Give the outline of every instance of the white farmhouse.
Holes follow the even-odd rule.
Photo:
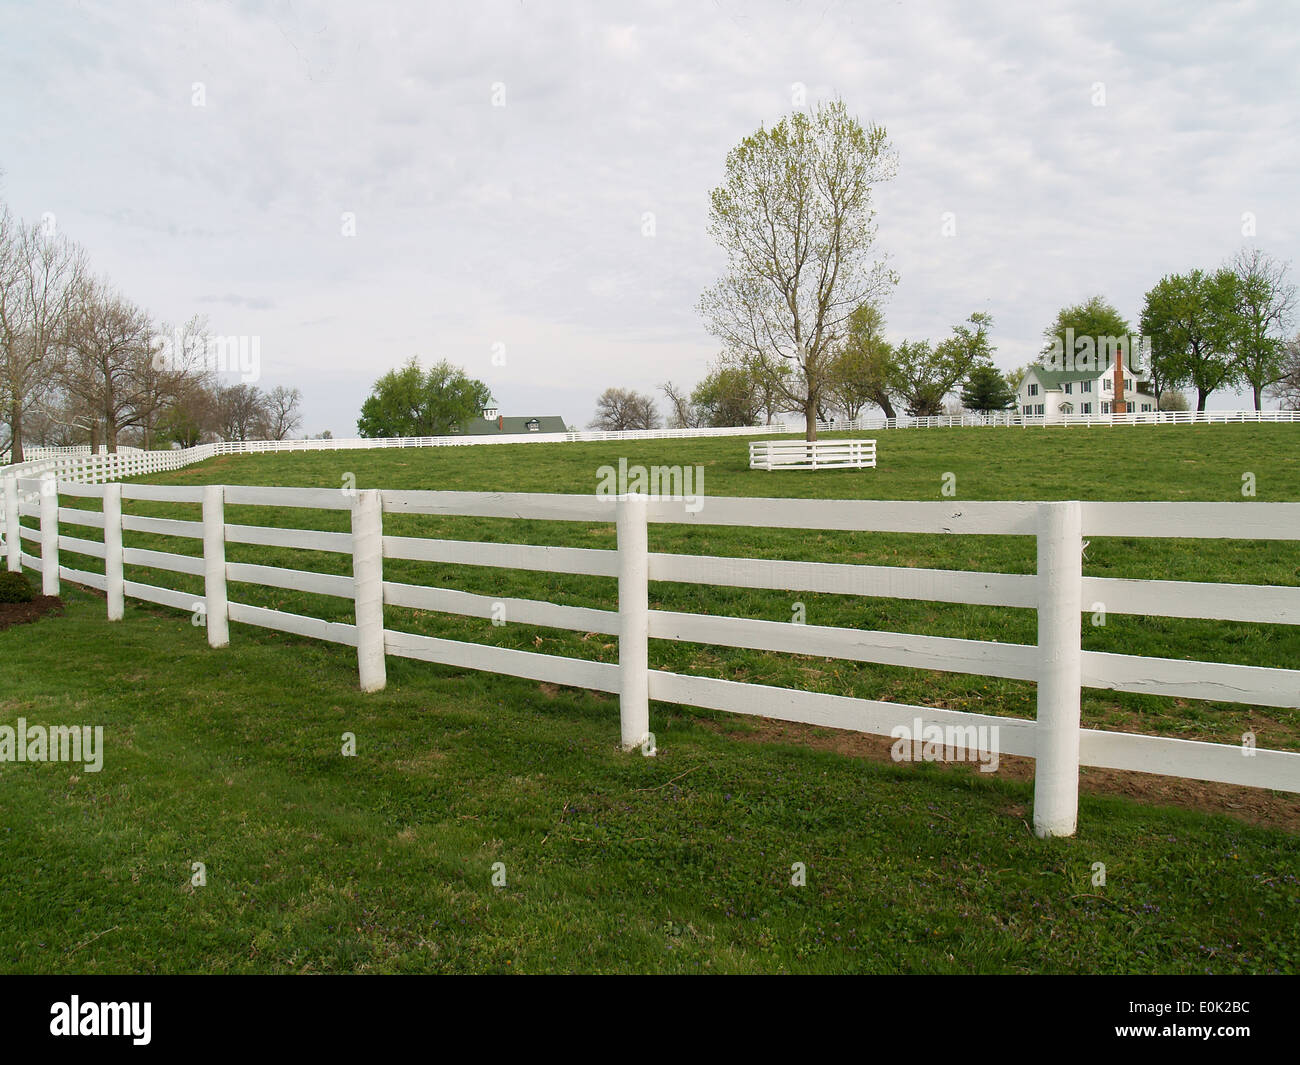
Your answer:
[[[1099,369],[1100,359],[1092,367],[1069,370],[1051,369],[1039,363],[1029,368],[1020,385],[1017,396],[1017,410],[1023,416],[1059,420],[1066,415],[1095,417],[1156,411],[1157,403],[1147,370],[1133,370],[1125,366],[1122,351],[1105,357],[1105,366]]]

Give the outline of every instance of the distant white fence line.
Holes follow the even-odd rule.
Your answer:
[[[749,469],[776,470],[815,470],[819,469],[872,468],[876,467],[876,440],[808,440],[755,441],[749,444]]]
[[[61,579],[105,591],[109,619],[121,620],[127,596],[193,613],[202,605],[210,645],[226,646],[231,621],[356,647],[362,689],[384,688],[388,655],[618,694],[622,745],[630,750],[648,740],[650,699],[881,735],[917,722],[946,731],[996,728],[999,753],[1035,758],[1034,827],[1039,836],[1071,835],[1076,830],[1079,766],[1085,765],[1300,792],[1300,753],[1081,728],[1080,687],[1277,707],[1300,707],[1300,670],[1083,651],[1080,643],[1083,604],[1102,600],[1113,613],[1300,625],[1300,588],[1081,576],[1083,536],[1300,539],[1300,503],[885,502],[711,497],[699,512],[666,498],[293,488],[207,485],[190,487],[59,482],[9,477],[3,491],[12,504],[5,527],[8,566],[41,571],[43,592],[57,595]],[[682,641],[1034,681],[1038,686],[1036,720],[1009,718],[673,673],[649,668],[649,639]],[[1038,573],[1025,575],[655,553],[648,550],[649,523],[1036,537]],[[493,618],[503,599],[384,580],[385,558],[617,578],[615,608],[599,610],[524,599],[503,600],[512,622],[618,636],[618,663],[595,662],[386,629],[384,606]],[[648,609],[648,581],[884,597],[1037,609],[1038,643],[1023,645]],[[550,547],[384,535],[386,513],[615,523],[617,549]],[[353,601],[353,625],[230,601],[231,582],[341,597]],[[226,561],[226,543],[270,545],[351,555],[351,577]],[[226,505],[349,510],[351,533],[227,524]],[[126,564],[203,577],[203,596],[124,579]],[[122,514],[123,499],[202,504],[202,522]],[[122,536],[133,531],[201,542],[199,555],[126,548]],[[104,560],[103,574],[61,566],[61,550]],[[60,495],[102,500],[99,510],[60,508]],[[67,525],[102,530],[102,540],[66,534]],[[24,550],[23,540],[41,545],[39,558]],[[19,515],[38,519],[38,528],[21,524]]]
[[[24,463],[0,467],[0,479],[7,475],[30,479],[52,473],[58,480],[98,483],[184,467],[220,455],[236,454],[571,442],[610,442],[738,436],[747,437],[802,433],[802,427],[780,422],[769,425],[744,427],[536,433],[496,436],[451,435],[436,437],[370,438],[338,438],[270,441],[225,441],[166,451],[146,451],[122,446],[116,454],[92,454],[89,447],[59,448],[28,448]],[[970,414],[927,418],[862,417],[851,421],[819,422],[819,433],[904,428],[1097,426],[1268,423],[1300,423],[1300,411],[1208,411],[1204,412],[1153,412],[1123,415],[1066,415],[1051,419],[1021,416],[1010,412],[986,416]]]
[[[455,434],[442,436],[387,438],[318,438],[294,440],[224,441],[186,450],[194,453],[211,447],[213,454],[449,446],[559,442],[592,442],[803,434],[803,423],[778,421],[771,424],[750,426],[606,431],[586,430],[561,433],[530,433],[482,436]],[[1300,423],[1300,411],[1215,410],[1202,412],[1154,412],[1123,414],[1025,416],[1011,412],[915,417],[864,416],[851,420],[818,421],[818,432],[828,432],[908,428],[1097,426],[1281,423]],[[25,460],[69,455],[89,457],[89,446],[58,448],[26,447]],[[140,449],[119,447],[119,453],[139,453]]]
[[[59,447],[30,446],[24,447],[24,461],[28,461],[61,456],[78,456],[87,457],[92,454],[92,449],[86,445]],[[135,453],[142,453],[144,449],[122,445],[118,450],[122,454]],[[0,464],[9,465],[9,452],[0,452]]]
[[[928,417],[902,416],[890,419],[883,416],[866,416],[851,420],[837,420],[818,423],[820,431],[848,431],[902,428],[1002,427],[1117,427],[1141,425],[1192,425],[1258,423],[1300,423],[1300,411],[1211,410],[1200,412],[1142,412],[1123,414],[1059,414],[1052,417],[1023,415],[1008,411],[982,415],[970,413]]]

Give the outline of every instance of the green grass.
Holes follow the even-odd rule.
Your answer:
[[[1057,430],[983,429],[881,433],[879,470],[767,473],[748,470],[745,440],[720,439],[232,456],[147,480],[167,484],[224,483],[339,487],[349,475],[359,487],[593,493],[603,464],[703,465],[705,494],[940,499],[943,472],[955,472],[959,499],[1155,498],[1241,501],[1241,472],[1254,472],[1259,499],[1300,499],[1300,425]],[[651,642],[652,667],[831,693],[1025,717],[1034,715],[1034,686],[1027,682],[664,641]],[[1015,573],[1035,572],[1035,545],[1030,537],[942,536],[658,525],[651,528],[652,551]],[[802,602],[807,623],[1027,644],[1037,641],[1034,611],[905,600],[658,583],[651,586],[651,606],[661,609],[789,622]],[[1085,574],[1300,586],[1300,543],[1096,538],[1086,548]],[[1087,650],[1288,668],[1300,663],[1300,627],[1109,615],[1099,627],[1090,609],[1083,628]],[[1253,730],[1261,747],[1300,750],[1300,711],[1086,689],[1083,700],[1084,725],[1231,743]],[[388,560],[385,579],[507,598],[538,598],[575,606],[610,608],[616,591],[614,579]],[[389,607],[385,621],[390,628],[586,659],[616,661],[615,638]],[[613,524],[385,516],[387,534],[604,548],[614,548]],[[352,618],[348,600],[232,584],[231,599],[347,623]],[[350,573],[349,556],[231,544],[227,560],[334,573]],[[227,522],[344,531],[350,527],[347,513],[260,507],[229,507]],[[201,579],[130,566],[127,578],[200,593]],[[199,542],[127,533],[127,545],[197,555]],[[127,503],[127,513],[198,519],[198,506]],[[63,564],[95,570],[97,560],[69,554]]]
[[[709,715],[656,707],[657,758],[618,753],[615,699],[393,659],[385,692],[360,696],[351,657],[328,645],[242,628],[230,650],[209,651],[183,616],[129,605],[125,622],[107,627],[99,599],[73,591],[67,615],[4,633],[4,719],[104,723],[109,754],[99,775],[62,765],[0,766],[0,968],[13,972],[535,972],[539,971],[768,972],[1288,972],[1299,965],[1298,839],[1217,817],[1140,807],[1118,799],[1083,798],[1079,837],[1042,843],[1025,828],[1029,786],[927,767],[899,768],[795,747],[738,743],[706,728]],[[207,886],[190,887],[191,862],[206,863]],[[343,732],[357,735],[357,757],[340,756]],[[1093,862],[1107,865],[1106,887],[1091,886]],[[793,863],[805,863],[807,886],[790,885]],[[490,884],[495,862],[505,864],[505,887]]]
[[[740,742],[717,732],[726,715],[654,704],[658,758],[618,753],[615,698],[390,658],[387,690],[360,696],[352,651],[235,624],[229,650],[212,652],[186,616],[129,602],[126,621],[108,625],[100,598],[70,590],[68,614],[0,634],[0,722],[104,723],[109,751],[102,774],[63,765],[0,765],[0,968],[12,971],[699,971],[1293,972],[1300,961],[1300,839],[1218,817],[1084,796],[1077,839],[1041,842],[1027,831],[1030,785],[931,766],[893,767],[794,746]],[[1049,430],[882,431],[877,471],[767,474],[746,469],[746,442],[735,439],[238,456],[147,479],[158,484],[270,484],[404,488],[593,493],[601,464],[704,464],[706,494],[939,499],[943,473],[956,473],[958,499],[1241,499],[1242,473],[1254,472],[1259,500],[1300,500],[1300,426],[1220,426]],[[1033,685],[963,675],[654,641],[654,667],[1017,716],[1033,716]],[[1035,567],[1029,538],[910,536],[654,526],[652,550],[1028,573]],[[808,622],[1033,643],[1033,612],[903,601],[653,584],[652,606],[789,621],[795,598],[806,604]],[[1226,541],[1093,540],[1087,573],[1300,586],[1298,545]],[[1084,626],[1089,649],[1295,667],[1300,645],[1293,627],[1110,616],[1105,627]],[[1298,712],[1086,690],[1084,724],[1234,742],[1250,727],[1265,747],[1300,749]],[[609,608],[613,580],[388,562],[386,579]],[[389,608],[387,627],[603,660],[616,658],[616,639]],[[386,533],[613,547],[611,525],[385,516]],[[348,601],[232,584],[235,600],[350,622]],[[346,513],[231,506],[228,522],[344,530]],[[229,560],[347,573],[346,556],[230,545]],[[197,554],[198,543],[127,533],[128,545]],[[198,592],[198,582],[176,574],[134,569],[127,577]],[[128,513],[197,517],[197,507],[129,503]],[[207,863],[208,886],[189,887],[191,861]],[[357,734],[358,757],[340,757],[343,731]],[[806,863],[807,887],[790,885],[792,863]],[[1108,867],[1104,889],[1089,882],[1095,861]],[[507,886],[489,883],[496,861],[505,863]],[[93,570],[96,560],[68,555],[63,563]]]

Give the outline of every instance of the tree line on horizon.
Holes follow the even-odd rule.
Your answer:
[[[180,325],[158,320],[103,277],[93,274],[84,248],[58,232],[51,218],[28,224],[0,202],[0,455],[21,463],[25,446],[101,446],[114,453],[120,444],[151,448],[189,446],[212,439],[288,438],[301,425],[301,394],[297,389],[281,387],[265,390],[248,380],[228,384],[210,357],[213,341],[205,317],[196,315]]]
[[[991,315],[977,311],[938,344],[926,339],[890,343],[884,336],[883,298],[898,278],[873,251],[876,229],[872,188],[895,175],[898,163],[882,126],[864,126],[838,100],[790,115],[742,140],[726,157],[724,181],[710,193],[710,233],[728,256],[727,272],[701,296],[698,308],[708,330],[723,346],[704,380],[689,391],[669,382],[663,386],[672,426],[755,424],[786,412],[803,415],[808,439],[816,439],[817,423],[838,416],[854,419],[868,406],[881,408],[886,417],[942,415],[948,397],[959,389],[963,408],[984,413],[1011,408],[1027,366],[1003,375],[992,364]],[[1291,335],[1297,295],[1286,264],[1255,248],[1243,248],[1233,260],[1217,269],[1166,275],[1146,293],[1139,324],[1152,349],[1143,353],[1158,405],[1186,407],[1180,388],[1194,388],[1199,412],[1214,391],[1248,386],[1258,411],[1266,394],[1300,410],[1300,337]],[[1135,331],[1102,296],[1062,309],[1045,332],[1045,354],[1068,327],[1081,337],[1127,337]],[[655,428],[660,419],[651,396],[615,387],[599,397],[593,428]]]

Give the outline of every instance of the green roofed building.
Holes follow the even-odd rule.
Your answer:
[[[569,429],[560,416],[502,416],[496,407],[484,408],[481,416],[453,429],[453,433],[470,436],[497,436],[566,433]]]

